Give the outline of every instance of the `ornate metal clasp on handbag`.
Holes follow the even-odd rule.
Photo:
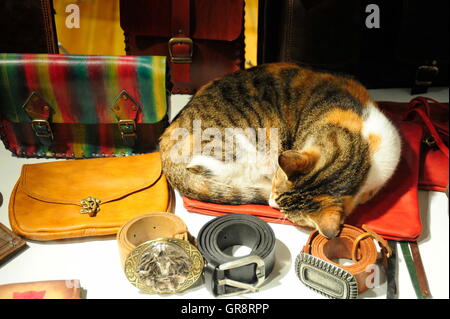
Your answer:
[[[81,214],[89,214],[90,217],[95,217],[96,215],[100,210],[100,206],[101,200],[90,196],[85,199],[81,200],[80,203],[82,205],[82,209],[80,211]]]

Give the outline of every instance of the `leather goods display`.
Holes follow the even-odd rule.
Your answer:
[[[27,238],[37,240],[47,240],[116,234],[120,227],[131,218],[148,213],[155,212],[173,211],[174,205],[174,199],[173,192],[161,170],[161,162],[159,152],[141,155],[124,157],[61,161],[23,165],[21,175],[12,192],[9,203],[9,219],[12,229],[18,234]]]
[[[190,236],[183,220],[173,214],[165,213],[153,213],[139,216],[125,223],[118,232],[117,237],[122,264],[126,276],[131,283],[145,293],[156,294],[178,293],[192,286],[201,276],[204,266],[203,258],[197,248],[189,242]]]
[[[370,288],[371,282],[369,276],[374,277],[373,271],[369,268],[376,264],[378,256],[378,252],[373,240],[375,240],[379,243],[383,256],[388,259],[391,255],[391,249],[387,242],[367,227],[363,226],[364,230],[359,228],[344,224],[339,234],[334,239],[329,239],[315,231],[311,233],[306,244],[296,259],[296,272],[301,282],[310,288],[322,294],[331,298],[344,299],[354,299],[361,293]],[[344,258],[353,260],[355,264],[347,265],[340,265],[336,260],[340,258]]]
[[[207,289],[215,296],[230,296],[257,291],[272,271],[275,263],[275,245],[276,239],[273,231],[269,225],[261,219],[254,216],[241,214],[234,214],[217,217],[211,220],[202,227],[197,238],[198,246],[206,261],[204,276]],[[247,255],[242,257],[235,257],[225,251],[236,245],[248,246],[252,251]]]
[[[53,281],[49,281],[31,282],[0,285],[0,299],[82,299],[86,294],[83,288],[81,288],[79,280],[55,280]]]
[[[125,49],[128,55],[162,55],[167,56],[170,67],[170,78],[173,86],[172,93],[185,94],[192,93],[201,86],[214,79],[244,67],[244,41],[243,37],[244,27],[244,0],[145,0],[120,0],[120,22],[125,34]]]
[[[9,257],[26,247],[26,242],[21,238],[12,232],[4,225],[0,223],[0,264],[4,261]]]
[[[449,77],[449,47],[447,42],[440,39],[448,37],[448,17],[449,3],[445,1],[432,1],[425,3],[420,0],[386,1],[352,0],[343,1],[335,0],[312,1],[308,0],[291,0],[287,1],[267,0],[260,0],[260,33],[258,41],[259,63],[278,62],[294,62],[330,71],[341,72],[353,75],[369,88],[388,88],[407,87],[412,89],[411,94],[424,94],[429,86],[447,86]]]
[[[17,156],[30,157],[81,158],[119,156],[146,153],[156,150],[157,140],[165,127],[167,107],[166,94],[166,70],[165,57],[151,56],[132,57],[126,56],[98,56],[31,54],[0,54],[0,135],[5,147]]]
[[[58,44],[54,18],[53,0],[2,0],[0,3],[0,39],[0,53],[58,53]]]

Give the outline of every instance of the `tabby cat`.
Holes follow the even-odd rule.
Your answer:
[[[171,184],[184,196],[203,201],[226,204],[267,203],[283,212],[287,219],[299,225],[316,228],[322,234],[330,238],[336,236],[346,216],[350,214],[356,205],[365,202],[374,196],[392,175],[399,161],[401,144],[397,130],[379,110],[365,88],[358,82],[348,77],[315,71],[289,63],[275,63],[262,65],[230,74],[206,84],[192,98],[162,135],[160,142],[163,170]]]

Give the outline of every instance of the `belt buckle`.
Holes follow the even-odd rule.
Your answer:
[[[218,269],[222,271],[233,269],[252,264],[256,264],[256,269],[255,273],[257,278],[256,282],[252,284],[245,283],[226,278],[218,280],[217,285],[222,286],[226,285],[242,289],[244,290],[226,294],[222,294],[219,296],[233,296],[242,294],[250,292],[254,292],[258,291],[260,285],[264,282],[265,278],[265,264],[263,259],[255,255],[251,255],[239,259],[224,263],[218,266]]]
[[[313,290],[323,295],[333,299],[355,299],[358,295],[358,284],[355,276],[346,270],[321,259],[306,253],[300,253],[296,259],[296,273],[302,283]]]
[[[193,47],[193,42],[191,38],[183,37],[174,37],[169,40],[168,45],[169,55],[172,63],[192,63]],[[172,50],[172,46],[176,44],[185,44],[189,45],[189,52],[188,56],[174,56]]]
[[[160,238],[145,242],[137,246],[128,256],[125,261],[124,270],[127,279],[143,293],[154,294],[171,294],[183,291],[193,285],[201,276],[204,266],[204,261],[202,256],[198,249],[189,242],[184,240],[173,238]]]
[[[34,119],[31,123],[31,125],[37,137],[44,137],[53,139],[53,135],[49,122],[46,120],[38,119]],[[45,128],[42,130],[43,126]]]

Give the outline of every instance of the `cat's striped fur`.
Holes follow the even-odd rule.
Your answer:
[[[268,203],[284,212],[287,218],[298,224],[316,228],[323,234],[329,237],[336,235],[340,225],[357,204],[367,201],[384,185],[394,172],[400,157],[400,138],[395,128],[378,109],[365,88],[351,78],[318,72],[289,63],[273,63],[259,66],[225,76],[209,83],[200,89],[175,119],[162,136],[160,143],[164,172],[171,184],[186,196],[204,201],[232,204],[257,203]],[[278,128],[278,142],[276,155],[266,153],[266,157],[250,163],[237,160],[230,163],[222,161],[230,150],[222,147],[221,156],[214,158],[207,153],[193,153],[195,138],[193,130],[195,120],[201,121],[201,129],[213,128],[224,136],[224,128]],[[250,149],[256,142],[247,135],[241,134],[236,139],[240,151]],[[173,161],[173,148],[175,144],[191,155],[187,161],[177,163]],[[182,141],[175,138],[175,133],[180,127],[189,132]],[[210,140],[202,140],[201,145],[205,148]],[[273,133],[267,130],[265,138]]]

